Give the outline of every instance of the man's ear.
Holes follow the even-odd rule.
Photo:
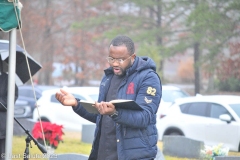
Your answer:
[[[131,63],[132,65],[135,60],[136,55],[135,52],[132,59],[131,57]]]

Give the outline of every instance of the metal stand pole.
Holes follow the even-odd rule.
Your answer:
[[[29,144],[31,146],[31,142],[30,144],[31,138],[29,136],[25,139],[26,143],[26,148],[24,153],[25,157],[24,160],[29,160],[28,155],[29,157]],[[31,147],[31,148],[32,148],[33,147]]]
[[[14,108],[14,98],[13,98],[15,94],[15,80],[16,62],[16,29],[12,29],[12,31],[10,31],[9,55],[9,67],[8,72],[9,70],[8,77],[8,95],[7,102],[8,106],[7,115],[7,122],[6,127],[7,125],[6,134],[6,144],[5,149],[6,153],[5,156],[5,160],[11,160],[12,150],[12,146],[13,130],[13,126]]]

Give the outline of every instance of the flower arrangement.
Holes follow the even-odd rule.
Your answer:
[[[219,144],[216,146],[203,146],[205,147],[204,150],[201,150],[201,153],[204,159],[213,160],[214,160],[216,156],[224,156],[228,155],[229,149],[230,148],[225,147],[224,148],[222,143],[220,144]]]
[[[42,125],[45,139],[46,143],[46,145],[50,146],[56,149],[60,141],[62,141],[62,135],[64,134],[62,130],[64,126],[55,124],[48,122],[42,122]],[[42,132],[40,122],[36,122],[34,126],[32,131],[33,137],[37,139],[39,142],[43,144],[44,143],[43,139],[43,135]]]

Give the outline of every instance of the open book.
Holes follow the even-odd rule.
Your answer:
[[[109,101],[117,108],[125,109],[136,110],[140,110],[142,109],[135,101],[131,100],[118,99],[116,100]],[[88,101],[80,100],[80,104],[90,113],[99,113],[98,110],[94,107],[95,103],[90,101]]]

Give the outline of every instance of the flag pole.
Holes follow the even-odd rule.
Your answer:
[[[16,62],[16,28],[15,28],[11,30],[9,36],[10,40],[9,41],[9,56],[8,81],[8,86],[7,105],[7,120],[6,125],[7,127],[6,134],[5,159],[6,160],[11,160],[12,152],[12,148],[13,130],[13,120],[14,116],[15,94],[15,80]]]

